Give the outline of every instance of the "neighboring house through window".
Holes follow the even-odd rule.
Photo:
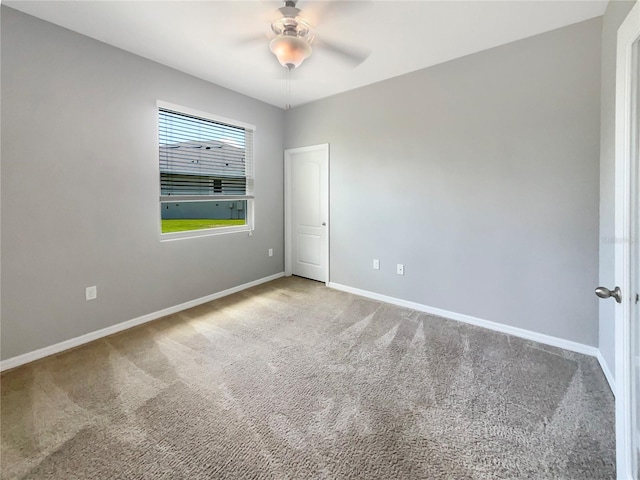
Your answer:
[[[253,229],[253,134],[256,127],[232,120],[225,119],[183,107],[158,102],[158,119],[161,227],[162,234],[169,237],[199,235]]]

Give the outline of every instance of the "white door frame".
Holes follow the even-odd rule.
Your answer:
[[[284,194],[285,214],[285,276],[292,276],[292,253],[291,249],[292,243],[292,211],[291,198],[292,194],[291,187],[291,170],[292,154],[309,152],[319,150],[325,152],[327,160],[326,165],[327,191],[326,199],[327,199],[326,209],[328,218],[327,219],[326,233],[327,237],[326,248],[323,253],[325,257],[325,264],[327,269],[326,286],[330,281],[330,228],[331,224],[330,217],[330,191],[329,143],[315,145],[284,150],[284,176],[285,190]]]
[[[631,163],[633,159],[631,148],[631,134],[633,109],[632,100],[632,47],[640,34],[640,3],[636,3],[618,31],[617,44],[616,79],[615,199],[615,279],[622,292],[622,303],[616,305],[615,315],[616,415],[616,453],[617,475],[619,479],[632,479],[636,477],[632,467],[634,463],[633,456],[637,454],[632,451],[632,381],[630,320],[631,316],[631,227]]]

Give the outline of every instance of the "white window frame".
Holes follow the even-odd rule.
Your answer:
[[[246,225],[222,227],[176,232],[162,233],[162,206],[167,200],[160,193],[160,169],[158,168],[158,175],[156,184],[158,188],[158,228],[161,241],[168,241],[233,233],[248,232],[250,236],[255,228],[254,215],[254,198],[249,198],[245,196],[221,195],[206,195],[201,201],[231,201],[246,200]],[[216,122],[251,130],[255,133],[256,129],[254,125],[202,111],[193,108],[175,104],[157,99],[156,106],[156,128],[155,143],[158,143],[159,134],[158,113],[159,109],[165,109]],[[159,150],[156,148],[158,155],[156,166],[160,164]],[[171,202],[179,203],[180,199],[171,198]]]

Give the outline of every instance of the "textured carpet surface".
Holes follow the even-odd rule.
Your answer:
[[[2,376],[1,428],[2,479],[222,479],[226,478],[333,479],[437,479],[560,478],[586,480],[614,478],[614,402],[601,371],[593,358],[324,288],[320,283],[294,277],[280,279],[8,372]]]

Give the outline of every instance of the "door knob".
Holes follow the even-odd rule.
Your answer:
[[[612,291],[604,287],[597,287],[595,290],[595,294],[599,297],[605,299],[611,297],[615,299],[617,303],[622,303],[621,290],[617,285]]]
[[[322,226],[326,226],[326,222],[322,222]]]

